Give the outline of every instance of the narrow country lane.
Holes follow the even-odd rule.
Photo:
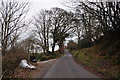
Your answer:
[[[66,48],[65,53],[65,55],[56,61],[56,62],[49,70],[44,77],[45,78],[100,78],[98,77],[92,73],[85,69],[79,65],[74,61],[72,56]]]

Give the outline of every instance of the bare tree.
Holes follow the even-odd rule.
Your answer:
[[[43,48],[43,52],[46,53],[48,50],[49,52],[49,29],[51,24],[49,11],[45,10],[43,10],[40,12],[39,13],[35,18],[35,22],[33,23],[36,28],[35,33],[37,37],[36,36],[37,40],[37,41],[42,48]]]
[[[25,26],[27,26],[25,21],[24,20],[26,16],[27,11],[28,13],[29,7],[28,9],[29,5],[27,2],[22,2],[6,1],[1,1],[0,4],[0,20],[1,30],[0,28],[1,32],[0,30],[1,34],[0,33],[1,37],[1,42],[2,48],[2,52],[3,56],[5,54],[7,49],[8,49],[9,45],[14,46],[14,44],[18,38],[20,34],[20,33]]]
[[[63,49],[64,44],[63,43],[66,37],[68,37],[70,32],[71,32],[71,31],[73,27],[72,25],[71,27],[72,21],[73,16],[74,16],[72,12],[68,12],[63,9],[55,7],[56,8],[52,8],[51,10],[51,14],[52,24],[51,32],[53,39],[52,52],[54,52],[54,48],[56,43],[58,43],[59,47],[59,49]],[[60,52],[63,53],[63,51]]]
[[[120,33],[119,30],[120,26],[119,28],[119,24],[120,16],[119,15],[120,11],[119,13],[120,8],[119,4],[120,6],[120,3],[118,2],[89,2],[87,3],[82,3],[82,6],[81,6],[85,11],[93,16],[94,16],[95,20],[98,20],[100,25],[99,24],[99,29],[101,29],[103,34],[105,35],[103,36],[107,36],[105,37],[109,36],[110,33],[114,32],[118,32],[118,35]]]
[[[74,25],[78,27],[74,28],[75,29],[75,33],[78,33],[78,28],[79,30],[80,28],[79,33],[80,31],[82,36],[83,35],[86,40],[90,42],[96,41],[100,39],[101,36],[103,36],[107,39],[109,39],[112,37],[109,35],[114,35],[114,38],[118,38],[117,37],[120,33],[120,28],[119,24],[120,20],[120,2],[115,1],[111,2],[101,2],[100,0],[96,0],[96,2],[91,2],[87,0],[85,2],[81,2],[81,0],[74,0],[73,2],[69,2],[72,4],[72,8],[71,6],[70,8],[74,9],[75,13],[77,12],[77,20],[75,22],[76,25]],[[81,23],[82,21],[83,27],[84,28],[81,28]],[[78,24],[79,22],[80,24]]]
[[[36,16],[34,24],[35,25],[37,29],[35,31],[37,37],[35,38],[37,38],[39,43],[43,49],[44,53],[48,51],[49,51],[49,43],[53,44],[52,45],[52,51],[54,54],[54,49],[56,44],[59,45],[60,50],[62,47],[63,49],[64,44],[63,43],[66,37],[68,37],[73,27],[74,26],[69,25],[72,24],[73,13],[72,12],[68,12],[63,9],[55,7],[48,11],[49,10],[43,10],[37,15],[39,16]],[[52,40],[51,42],[49,41]]]

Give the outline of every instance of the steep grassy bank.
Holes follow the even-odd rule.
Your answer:
[[[102,57],[97,55],[94,53],[92,53],[92,49],[90,47],[89,49],[85,49],[72,51],[73,57],[74,55],[76,59],[81,63],[89,67],[90,68],[94,69],[92,70],[106,77],[111,78],[120,78],[120,70],[117,68],[120,67],[120,65],[118,65],[114,62],[118,61],[114,58],[106,56],[103,57],[102,55]]]
[[[77,60],[79,62],[90,68],[94,71],[106,77],[111,78],[120,78],[120,68],[119,70],[120,66],[118,58],[119,60],[119,58],[117,54],[112,55],[112,56],[107,53],[110,52],[106,50],[104,51],[100,50],[100,46],[96,45],[98,46],[94,46],[90,48],[87,48],[79,50],[74,50],[70,52],[73,54],[73,55]]]
[[[105,36],[100,37],[97,41],[95,41],[92,47],[88,48],[73,50],[71,52],[75,57],[77,60],[78,61],[83,64],[91,68],[98,73],[99,73],[106,77],[111,78],[120,78],[120,39],[119,34],[114,33],[110,33],[109,36],[105,37]],[[80,44],[79,48],[81,46]]]

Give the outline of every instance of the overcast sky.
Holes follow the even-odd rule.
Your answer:
[[[43,9],[47,9],[48,10],[54,7],[58,7],[63,9],[68,10],[68,7],[67,7],[63,5],[62,4],[62,3],[68,1],[66,0],[19,0],[19,2],[29,2],[30,4],[30,9],[27,16],[26,15],[26,19],[33,19],[33,17],[35,17],[39,11],[41,11]],[[30,26],[32,27],[34,26]],[[33,29],[34,28],[32,28],[32,29]]]
[[[57,7],[62,8],[66,10],[69,9],[65,6],[61,4],[67,0],[26,0],[27,1],[30,2],[30,10],[28,14],[31,15],[28,17],[30,18],[30,16],[34,16],[36,14],[41,10],[43,9],[47,9],[48,10],[53,7]],[[25,0],[22,0],[24,1],[25,1]]]

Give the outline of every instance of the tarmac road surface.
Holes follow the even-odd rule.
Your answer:
[[[66,48],[64,52],[65,54],[65,55],[57,60],[55,64],[53,64],[51,68],[49,70],[44,77],[45,78],[99,78],[99,77],[92,73],[87,70],[78,64],[74,61],[72,55],[70,53]]]

